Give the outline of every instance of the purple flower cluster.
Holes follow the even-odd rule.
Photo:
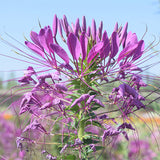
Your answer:
[[[138,62],[145,52],[143,40],[138,40],[137,35],[128,30],[128,23],[119,27],[117,22],[113,31],[110,36],[103,28],[102,21],[97,29],[94,18],[91,26],[87,26],[85,17],[82,18],[82,26],[79,19],[70,26],[66,16],[59,20],[55,14],[52,27],[48,26],[42,27],[38,33],[31,31],[30,37],[31,41],[28,40],[24,43],[33,54],[24,53],[26,57],[34,60],[39,66],[39,71],[35,71],[33,67],[29,66],[25,72],[23,77],[18,80],[21,87],[25,87],[26,92],[21,99],[19,106],[19,114],[29,116],[28,122],[22,125],[23,129],[21,137],[25,139],[27,143],[41,144],[44,136],[51,137],[61,135],[57,142],[62,144],[59,151],[62,155],[65,150],[73,148],[79,152],[79,157],[86,158],[91,151],[83,149],[87,146],[96,153],[97,141],[101,144],[104,143],[107,138],[111,138],[122,133],[128,141],[127,129],[135,130],[129,117],[133,112],[147,108],[142,102],[146,100],[140,93],[141,87],[148,86],[143,82],[141,74],[142,70],[138,65]],[[62,41],[66,44],[67,48],[63,47],[59,41],[58,31]],[[123,119],[123,123],[118,123],[114,118],[119,118]],[[48,159],[54,159],[54,157],[46,151]],[[23,140],[17,145],[22,149]],[[95,135],[94,128],[98,128],[99,132]],[[106,124],[110,119],[114,124]],[[118,112],[118,117],[112,117],[115,116],[114,112]],[[35,131],[40,136],[33,136]],[[48,143],[44,140],[43,145]],[[111,86],[108,89],[105,85]],[[104,114],[105,111],[109,114]],[[59,126],[57,130],[55,128]],[[92,129],[86,129],[90,127]]]

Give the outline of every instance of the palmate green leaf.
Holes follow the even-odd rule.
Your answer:
[[[95,106],[89,109],[92,111],[94,111],[100,108],[102,106]]]
[[[75,105],[71,108],[69,109],[74,112],[78,112],[79,108],[79,106],[77,105]]]
[[[92,125],[102,128],[101,124],[97,121],[87,121],[85,124],[85,126],[90,125]]]
[[[96,144],[101,142],[98,140],[93,139],[93,136],[89,135],[85,135],[84,137],[83,135],[83,139],[84,145],[89,144]]]
[[[67,160],[76,160],[76,156],[74,155],[68,154],[70,155],[63,156],[62,159]]]
[[[88,155],[88,154],[93,152],[93,150],[89,147],[91,146],[86,146],[83,148],[83,152],[84,150],[87,155]]]
[[[75,89],[80,89],[80,85],[81,83],[80,79],[75,79],[71,81],[72,82],[68,84],[70,85]]]

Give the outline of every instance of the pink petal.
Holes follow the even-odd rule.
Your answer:
[[[78,33],[80,29],[79,18],[77,18],[74,29],[74,33],[78,38]]]
[[[109,38],[108,37],[106,30],[105,30],[102,37],[102,41],[104,41]]]
[[[67,54],[64,49],[59,46],[60,45],[54,44],[50,44],[50,49],[53,54],[54,52],[60,57],[68,64],[69,62],[69,58]]]
[[[114,28],[114,32],[117,32],[118,30],[118,23],[117,21]]]
[[[46,35],[45,31],[46,33],[46,29],[41,29],[39,33],[39,40],[44,49],[49,53],[49,49],[47,45],[46,38],[45,33]]]
[[[110,47],[110,43],[108,37],[107,39],[102,42],[104,42],[104,46],[103,47],[100,51],[100,56],[101,58],[105,58],[109,55]]]
[[[67,44],[70,51],[72,55],[74,60],[78,60],[80,55],[81,52],[82,54],[81,47],[80,43],[77,37],[72,33],[70,33],[67,40]]]
[[[53,35],[55,38],[57,33],[57,29],[58,19],[56,13],[54,16],[53,23]]]
[[[30,42],[26,41],[25,42],[26,46],[39,55],[44,58],[44,51],[36,45]]]
[[[88,41],[87,37],[85,33],[82,33],[81,37],[80,35],[80,40],[82,51],[82,59],[83,61],[86,57],[87,51]]]
[[[124,26],[121,32],[120,41],[120,45],[122,42],[123,47],[124,45],[127,34],[128,22],[124,25]]]
[[[87,34],[89,38],[91,34],[91,30],[90,25],[87,29]]]
[[[63,19],[63,26],[65,33],[66,31],[66,35],[67,37],[69,33],[68,28],[69,24],[68,23],[67,18],[64,14]]]
[[[92,37],[95,42],[96,38],[96,23],[94,19],[92,21],[91,33],[92,31]]]
[[[87,61],[89,64],[91,62],[93,58],[97,55],[98,51],[99,53],[100,51],[104,45],[104,42],[100,42],[98,43],[92,47],[92,48],[88,54]]]
[[[62,30],[62,23],[61,25],[62,21],[63,20],[59,20],[58,23],[58,27],[59,33],[61,36],[62,37],[63,37]]]
[[[39,41],[39,37],[37,33],[33,31],[31,31],[30,36],[31,40],[37,45],[42,48],[43,48],[40,43]]]
[[[144,51],[144,41],[142,40],[140,40],[138,44],[138,46],[134,55],[133,54],[133,59],[132,60],[134,61],[140,58],[142,55]]]
[[[127,57],[131,56],[134,50],[137,48],[138,44],[133,44],[135,45],[130,45],[125,48],[121,51],[117,60],[118,62],[124,58]]]
[[[110,58],[114,58],[117,53],[118,53],[119,47],[119,37],[117,32],[113,32],[111,36],[111,51]]]
[[[133,44],[137,44],[138,42],[137,36],[136,33],[132,33],[131,31],[127,34],[126,43],[125,41],[125,46],[132,45]]]
[[[84,15],[82,18],[82,32],[86,32],[86,19]]]
[[[53,43],[53,37],[52,32],[50,27],[48,26],[46,30],[45,37],[46,35],[46,39],[47,47],[49,47],[49,44]]]
[[[103,22],[101,20],[98,30],[98,36],[101,40],[102,36],[103,24]]]

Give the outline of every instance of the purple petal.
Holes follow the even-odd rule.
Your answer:
[[[80,29],[79,18],[77,18],[75,25],[74,32],[75,36],[77,36],[78,38],[78,33]]]
[[[106,30],[105,30],[102,37],[102,41],[104,41],[109,38],[108,37]]]
[[[134,98],[132,104],[133,102],[133,106],[134,104],[137,108],[138,109],[145,108],[145,105],[140,101],[136,98]]]
[[[110,58],[114,58],[117,53],[118,53],[119,47],[119,40],[118,33],[117,32],[113,32],[111,38],[111,51]]]
[[[68,26],[69,33],[71,33],[72,32],[73,34],[73,30],[72,30],[71,26]],[[74,26],[73,28],[75,29]]]
[[[98,29],[98,35],[101,40],[102,37],[102,32],[103,26],[103,22],[101,20],[100,25]]]
[[[66,31],[66,35],[67,37],[69,33],[68,28],[69,24],[68,23],[67,18],[64,14],[63,19],[63,26],[65,33]]]
[[[93,58],[97,55],[98,51],[99,53],[100,51],[104,45],[104,42],[100,42],[98,43],[92,47],[92,48],[88,54],[87,61],[89,64],[91,62]]]
[[[123,47],[126,39],[127,34],[128,22],[124,25],[124,26],[121,32],[120,41],[120,43],[122,43]]]
[[[138,41],[136,33],[132,33],[131,30],[127,35],[126,42],[125,43],[125,47],[127,47],[129,45],[133,45],[138,43]]]
[[[59,75],[59,74],[55,72],[56,73],[51,73],[51,77],[54,82],[54,80],[61,81],[62,80]]]
[[[47,133],[47,132],[41,124],[36,120],[35,119],[32,123],[27,126],[26,127],[23,131],[24,132],[25,132],[29,130],[33,130],[37,129],[41,131],[42,132]]]
[[[117,21],[114,28],[114,32],[117,32],[118,30],[118,23]]]
[[[58,19],[56,13],[54,16],[53,23],[53,35],[55,38],[57,33],[57,29]]]
[[[88,94],[84,94],[81,96],[72,103],[71,108],[77,104],[83,101],[84,101],[90,97],[90,95]]]
[[[62,83],[57,83],[56,82],[55,87],[60,90],[67,91],[69,89]]]
[[[90,146],[94,153],[95,151],[96,153],[96,149],[95,144],[90,144]]]
[[[65,144],[61,150],[60,153],[61,154],[65,151],[68,146],[68,144]]]
[[[103,34],[102,39],[103,43],[104,41],[104,46],[100,51],[100,57],[102,58],[106,58],[108,56],[110,49],[110,44],[107,34],[106,30]]]
[[[142,55],[144,51],[144,41],[142,40],[140,40],[138,44],[138,46],[136,50],[134,56],[133,54],[133,59],[132,60],[134,61],[140,58]]]
[[[130,86],[129,85],[124,83],[125,87],[125,91],[130,95],[131,95],[135,98],[138,98],[138,94],[135,89]]]
[[[94,19],[92,21],[92,25],[91,29],[93,41],[97,40],[96,39],[96,23]]]
[[[135,98],[139,97],[138,96],[138,94],[135,89],[130,86],[127,84],[124,83],[120,85],[119,85],[118,89],[119,88],[118,92],[121,97],[124,97],[125,95],[125,93],[128,93],[126,94],[131,95]]]
[[[110,118],[107,116],[109,115],[103,114],[105,115],[100,116],[99,119],[103,119],[102,120]]]
[[[70,51],[73,57],[73,59],[78,61],[80,54],[82,51],[81,50],[81,46],[79,41],[77,37],[72,33],[70,33],[67,40],[67,44]]]
[[[82,51],[82,60],[84,60],[86,58],[87,52],[88,41],[87,37],[85,33],[82,33],[81,37],[80,35],[80,40]]]
[[[63,37],[62,30],[62,23],[61,25],[62,21],[63,20],[58,20],[58,30],[61,37]]]
[[[90,104],[96,95],[91,95],[88,99],[86,103],[87,105],[91,105]]]
[[[25,45],[33,51],[39,55],[44,58],[44,51],[36,45],[30,42],[26,41],[25,40]]]
[[[82,18],[82,32],[86,32],[86,19],[84,15]]]
[[[67,54],[64,49],[59,46],[60,45],[54,44],[50,44],[50,45],[51,52],[55,53],[54,52],[60,57],[68,64],[69,62],[69,58]]]
[[[128,142],[129,140],[129,139],[128,135],[126,131],[122,131],[122,133],[126,139]]]
[[[130,45],[123,49],[120,53],[117,60],[118,62],[123,59],[123,58],[128,57],[132,55],[134,50],[137,48],[138,44],[133,44],[135,45]]]
[[[30,36],[31,40],[42,49],[43,49],[43,48],[40,43],[39,40],[39,36],[36,32],[32,31],[31,30]]]
[[[52,32],[50,27],[48,26],[46,30],[45,36],[46,36],[47,49],[49,46],[49,44],[53,43],[53,37]]]
[[[48,103],[43,104],[41,108],[40,106],[40,110],[44,110],[44,109],[52,107],[52,103],[50,102],[46,102]]]
[[[98,99],[93,99],[94,102],[99,105],[103,107],[105,107],[105,105]]]
[[[117,130],[125,129],[125,128],[133,130],[135,130],[135,127],[134,129],[132,125],[125,122],[126,123],[124,123],[117,128]]]
[[[39,33],[39,40],[44,49],[49,53],[50,52],[46,41],[46,34],[45,36],[46,32],[46,27],[45,29],[41,29]]]
[[[87,34],[89,38],[91,34],[91,28],[89,26],[87,29]]]
[[[125,84],[121,84],[118,88],[119,88],[118,92],[121,97],[124,97],[125,93]]]

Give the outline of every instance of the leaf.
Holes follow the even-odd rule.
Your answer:
[[[68,154],[70,155],[65,156],[64,159],[67,160],[76,160],[76,156],[74,155]]]
[[[70,109],[71,111],[76,112],[79,110],[79,106],[77,105],[75,105],[71,108]]]
[[[93,111],[94,111],[100,108],[102,106],[96,106],[98,107],[93,107],[89,109]]]
[[[91,138],[84,138],[86,139],[83,138],[84,145],[89,144],[96,144],[100,142],[101,141],[94,140],[93,137],[89,137]]]
[[[102,128],[102,125],[97,121],[87,121],[85,125],[87,126],[88,125],[92,125]]]

